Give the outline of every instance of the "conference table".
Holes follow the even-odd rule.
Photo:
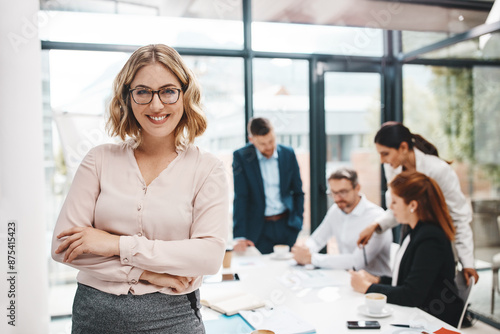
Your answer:
[[[222,269],[218,274],[227,273],[237,273],[239,280],[203,284],[200,290],[202,299],[207,296],[221,294],[230,291],[244,291],[252,294],[265,301],[266,306],[260,312],[268,317],[273,317],[273,312],[284,309],[299,319],[311,325],[317,334],[346,333],[392,333],[396,334],[419,333],[455,333],[459,331],[446,323],[417,308],[387,304],[387,314],[383,317],[368,317],[364,311],[364,295],[354,291],[350,285],[350,274],[344,270],[336,270],[318,269],[297,265],[293,258],[277,259],[274,254],[262,255],[255,249],[249,249],[243,253],[233,252],[231,267]],[[226,324],[223,331],[215,323],[234,321],[234,317],[226,317],[215,311],[206,307],[202,307],[202,314],[207,330],[207,334],[243,334],[252,332],[252,326],[243,327],[235,324],[234,330]],[[347,328],[346,321],[368,321],[377,320],[381,326],[380,330],[369,329],[353,330]],[[409,324],[423,327],[423,329],[393,327],[394,323],[401,324]],[[293,327],[275,334],[294,333]]]

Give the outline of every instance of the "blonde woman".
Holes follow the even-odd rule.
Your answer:
[[[206,120],[200,105],[200,89],[195,77],[175,50],[165,45],[147,45],[136,50],[118,74],[114,82],[112,99],[109,108],[108,128],[111,134],[121,138],[123,143],[101,145],[91,150],[81,163],[59,216],[54,233],[52,249],[53,259],[79,269],[78,286],[73,305],[73,333],[205,333],[199,310],[199,289],[203,275],[216,273],[221,265],[228,233],[228,193],[226,172],[222,164],[217,158],[193,145],[194,138],[202,134],[206,127]]]

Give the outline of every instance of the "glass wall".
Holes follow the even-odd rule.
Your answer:
[[[373,73],[325,72],[325,109],[327,145],[327,153],[326,177],[336,169],[344,166],[354,168],[358,173],[361,190],[370,201],[380,205],[380,162],[373,144],[373,138],[380,125],[380,112],[381,108],[380,95],[380,74]]]
[[[440,156],[451,163],[459,178],[462,191],[471,201],[474,211],[473,228],[476,257],[481,258],[482,247],[499,246],[499,227],[495,219],[486,219],[481,211],[487,209],[490,214],[497,211],[500,195],[500,159],[498,134],[500,130],[500,96],[498,92],[500,88],[500,68],[484,66],[464,67],[451,67],[412,65],[407,65],[403,67],[404,79],[404,122],[412,132],[421,134],[438,148]],[[482,260],[489,261],[491,254]]]
[[[383,37],[381,29],[341,27],[299,24],[292,24],[269,22],[254,22],[252,25],[252,45],[253,49],[259,51],[332,54],[351,56],[382,56],[383,50]]]
[[[433,59],[474,59],[496,61],[500,60],[500,33],[496,32],[497,33],[488,34],[452,45],[423,55],[422,58]]]
[[[329,25],[288,23],[284,12],[280,20],[269,20],[270,2],[259,1],[260,9],[251,25],[252,50],[244,50],[243,15],[242,0],[192,1],[109,1],[87,0],[59,1],[42,0],[38,23],[41,41],[63,42],[57,46],[68,50],[52,50],[43,52],[44,125],[47,192],[47,240],[49,244],[56,218],[77,166],[90,147],[113,140],[104,132],[104,116],[113,78],[131,54],[120,52],[68,51],[73,48],[110,48],[161,42],[197,55],[209,49],[210,55],[183,56],[201,82],[205,110],[209,126],[205,134],[196,140],[197,145],[216,154],[224,163],[231,181],[232,152],[245,144],[245,113],[269,117],[275,126],[278,142],[292,146],[297,153],[305,194],[304,235],[309,233],[311,212],[317,204],[310,201],[310,153],[310,138],[317,135],[309,130],[310,113],[324,111],[309,109],[319,101],[311,101],[309,82],[312,72],[323,73],[321,68],[310,69],[310,64],[339,61],[337,57],[328,58],[324,55],[342,56],[343,70],[364,68],[366,64],[383,64],[384,48],[383,29],[343,27]],[[500,157],[497,150],[500,71],[497,67],[446,67],[415,65],[404,65],[404,121],[413,132],[420,133],[436,144],[443,158],[451,161],[460,178],[463,191],[470,199],[497,198],[500,187]],[[381,78],[379,73],[325,72],[325,127],[326,143],[327,174],[337,167],[348,165],[358,170],[363,193],[373,202],[380,203],[380,163],[373,144],[373,136],[380,126],[381,114]],[[462,57],[492,59],[498,56],[496,35],[487,42],[471,41],[427,56],[431,58]],[[404,53],[452,36],[442,33],[405,33],[402,40]],[[76,271],[52,261],[48,255],[50,282],[53,287],[74,286]],[[70,313],[72,291],[51,289],[51,315]],[[245,110],[245,82],[253,84],[253,110]],[[269,58],[268,52],[300,53],[300,59],[281,58]],[[254,72],[245,77],[244,61],[251,58]],[[395,63],[386,62],[389,71]],[[390,110],[389,117],[400,117]]]
[[[162,43],[175,47],[185,47],[219,49],[243,49],[243,30],[241,1],[200,1],[187,3],[175,1],[132,2],[81,0],[75,1],[41,1],[41,10],[38,19],[41,39],[47,41],[78,43],[99,43],[115,45],[140,45]]]
[[[282,58],[273,59],[254,59],[253,65],[254,77],[253,93],[254,115],[269,118],[274,127],[278,143],[293,147],[296,154],[301,174],[305,196],[304,211],[304,226],[302,234],[309,234],[310,228],[310,171],[309,148],[309,107],[308,60],[294,60]]]

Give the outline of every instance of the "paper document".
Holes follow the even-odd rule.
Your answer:
[[[309,288],[320,288],[330,286],[334,286],[345,285],[346,281],[343,279],[337,279],[333,276],[331,272],[322,270],[312,270],[296,269],[292,269],[287,271],[280,277],[280,281],[286,286],[290,288],[294,287]]]
[[[252,311],[239,311],[240,315],[255,329],[264,329],[273,331],[276,334],[295,334],[316,333],[315,328],[309,323],[301,318],[285,306],[280,306],[269,310],[264,309]]]

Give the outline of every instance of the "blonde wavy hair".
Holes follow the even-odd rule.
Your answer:
[[[112,98],[108,108],[109,116],[106,127],[111,136],[119,136],[123,141],[128,136],[134,139],[138,145],[142,142],[141,128],[133,113],[131,105],[130,85],[138,71],[145,66],[157,62],[162,64],[176,76],[180,82],[183,95],[184,112],[182,117],[174,131],[176,149],[194,142],[195,138],[203,134],[207,126],[207,122],[201,104],[201,89],[194,74],[186,65],[176,50],[163,44],[153,44],[141,47],[133,53],[116,77],[113,84]]]

